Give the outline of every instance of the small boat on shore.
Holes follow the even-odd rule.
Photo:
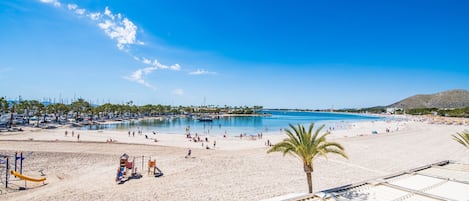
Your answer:
[[[213,121],[213,118],[209,116],[202,116],[197,119],[200,121]]]

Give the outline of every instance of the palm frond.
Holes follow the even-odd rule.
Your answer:
[[[313,159],[317,156],[321,156],[327,159],[328,154],[337,154],[347,158],[347,155],[345,154],[344,147],[338,143],[332,142],[327,141],[327,136],[331,133],[327,132],[321,134],[321,130],[323,129],[325,125],[323,125],[314,130],[314,123],[311,123],[306,131],[305,127],[299,124],[296,126],[289,124],[290,128],[285,130],[288,137],[282,141],[276,144],[267,151],[267,153],[276,152],[280,152],[284,155],[289,154],[295,155],[301,159],[305,164],[312,164]]]
[[[457,135],[452,135],[452,137],[453,139],[467,148],[469,148],[469,131],[466,130],[460,133],[457,133]]]

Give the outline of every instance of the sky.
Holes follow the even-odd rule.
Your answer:
[[[390,1],[336,0],[260,1],[245,0],[233,1],[207,0],[192,1],[100,0],[11,0],[0,3],[0,95],[12,100],[18,98],[69,102],[80,97],[95,104],[132,102],[138,105],[146,104],[244,106],[262,105],[266,108],[318,109],[341,108],[357,108],[391,104],[412,95],[435,93],[451,89],[469,89],[469,1],[400,0]]]

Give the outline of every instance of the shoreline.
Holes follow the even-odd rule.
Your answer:
[[[20,127],[24,131],[8,132],[0,132],[0,141],[9,140],[19,141],[66,142],[90,142],[119,144],[154,145],[184,148],[201,149],[236,150],[240,150],[265,147],[268,142],[272,144],[279,142],[286,137],[284,130],[276,131],[271,131],[262,134],[262,138],[258,135],[242,135],[235,133],[231,133],[223,134],[214,132],[197,134],[192,133],[191,138],[187,138],[187,135],[182,133],[152,132],[149,130],[139,130],[137,128],[122,130],[109,130],[105,129],[89,130],[67,125],[63,125],[53,129],[45,129],[33,127]],[[376,120],[362,120],[356,121],[352,120],[342,121],[326,121],[326,126],[321,132],[330,132],[329,139],[337,139],[367,136],[374,136],[410,132],[414,131],[416,127],[424,127],[427,125],[465,126],[465,124],[460,125],[434,124],[431,118],[426,118],[411,116],[399,116],[396,119],[394,115],[387,118]],[[200,138],[197,143],[193,140],[196,134]],[[108,124],[118,124],[123,122],[105,122]],[[76,139],[79,133],[81,139]],[[454,120],[449,118],[448,122]]]
[[[136,132],[135,137],[129,137],[127,132],[93,131],[74,130],[75,136],[64,136],[65,127],[57,129],[39,129],[8,134],[0,133],[0,154],[13,154],[18,151],[26,152],[23,174],[33,177],[40,177],[39,170],[43,170],[46,175],[48,186],[29,182],[27,190],[19,191],[14,188],[24,185],[24,181],[12,179],[13,189],[1,189],[5,194],[0,195],[0,199],[15,201],[26,200],[70,200],[74,201],[93,200],[243,200],[261,200],[291,193],[300,193],[308,191],[301,162],[295,157],[284,156],[280,153],[267,154],[268,147],[263,144],[268,136],[273,144],[283,139],[284,135],[266,136],[262,139],[242,139],[235,137],[208,136],[210,144],[216,139],[217,144],[215,149],[204,149],[199,142],[189,141],[185,135],[157,134],[159,142],[155,143]],[[330,140],[341,143],[349,156],[348,160],[332,155],[328,159],[316,158],[313,184],[315,191],[345,185],[444,160],[453,160],[469,164],[469,156],[466,149],[451,139],[451,135],[469,128],[468,126],[431,124],[414,119],[406,121],[380,121],[356,122],[348,129],[332,131]],[[137,157],[136,164],[144,178],[129,181],[118,186],[114,181],[119,158],[124,152],[133,157]],[[164,176],[159,178],[149,177],[144,166],[142,170],[141,156],[157,160],[158,167],[164,172]],[[118,139],[117,143],[105,143],[108,136]],[[192,158],[185,158],[188,149],[192,149]],[[392,132],[386,133],[384,129],[392,127]],[[370,130],[377,130],[379,134],[371,134]],[[76,138],[77,133],[81,135],[79,143]],[[394,130],[397,125],[400,129]]]

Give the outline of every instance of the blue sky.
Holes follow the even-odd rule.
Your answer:
[[[200,105],[204,103],[216,105],[260,105],[271,108],[309,108],[313,109],[363,107],[390,104],[415,94],[433,93],[450,89],[469,89],[469,4],[465,1],[359,1],[328,1],[324,0],[302,1],[173,1],[57,0],[0,1],[0,95],[13,99],[21,95],[24,99],[71,99],[78,96],[95,103],[122,103],[130,100],[139,105],[145,104]]]

